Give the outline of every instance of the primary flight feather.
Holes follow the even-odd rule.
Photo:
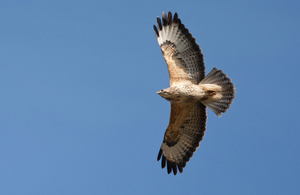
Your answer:
[[[206,127],[206,120],[207,118],[206,107],[210,108],[216,115],[220,116],[229,109],[232,102],[235,96],[235,90],[234,85],[224,72],[215,68],[205,77],[205,72],[204,59],[199,46],[187,28],[181,22],[176,12],[173,17],[170,11],[167,16],[163,11],[162,20],[157,16],[157,27],[154,25],[155,34],[163,56],[167,64],[170,78],[170,87],[156,92],[171,103],[171,111],[169,124],[165,133],[163,142],[160,149],[157,160],[161,160],[161,165],[163,169],[167,166],[168,173],[172,172],[176,175],[178,169],[181,174],[184,167],[199,146],[200,142],[203,138]]]

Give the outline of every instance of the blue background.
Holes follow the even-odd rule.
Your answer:
[[[300,194],[299,96],[300,28],[300,1],[128,1],[2,1],[0,8],[0,154],[0,194],[73,194],[232,194]],[[157,15],[161,17],[163,11],[178,12],[180,18],[196,39],[204,54],[207,74],[213,67],[223,70],[234,82],[236,89],[236,97],[230,109],[220,118],[209,110],[206,135],[182,174],[168,175],[166,169],[162,169],[156,159],[169,119],[170,105],[155,92],[169,86],[168,72],[153,30]]]

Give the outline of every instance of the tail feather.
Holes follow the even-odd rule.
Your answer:
[[[208,100],[202,101],[202,103],[213,111],[217,116],[221,116],[223,112],[224,113],[230,108],[230,104],[232,103],[235,96],[235,90],[234,85],[231,81],[231,79],[227,77],[227,75],[221,70],[216,69],[218,68],[213,68],[212,70],[199,84],[203,85],[206,84],[215,84],[221,87],[222,89],[217,92],[221,94],[221,98],[216,100]]]

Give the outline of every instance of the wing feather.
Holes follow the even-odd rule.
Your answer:
[[[172,85],[184,82],[189,82],[194,84],[198,84],[205,76],[205,69],[203,55],[199,46],[196,42],[189,30],[183,25],[176,12],[172,20],[172,14],[170,11],[167,16],[167,14],[163,12],[162,20],[157,16],[157,27],[159,28],[154,27],[154,29],[157,39],[162,51],[163,56],[167,64],[169,72],[170,80],[170,85]]]
[[[184,167],[198,147],[200,142],[203,138],[206,127],[206,108],[203,104],[199,102],[189,103],[179,103],[171,102],[171,112],[170,121],[167,129],[165,133],[164,139],[157,158],[158,162],[162,157],[162,169],[167,165],[167,170],[169,174],[173,171],[174,175],[178,174],[177,173],[177,167],[180,173],[182,173]]]

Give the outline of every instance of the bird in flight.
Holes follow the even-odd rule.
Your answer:
[[[171,110],[169,124],[165,132],[164,138],[157,158],[158,162],[161,158],[161,167],[165,168],[167,164],[168,175],[172,172],[176,175],[178,169],[181,174],[184,168],[198,147],[203,137],[206,130],[206,122],[207,118],[206,107],[212,110],[219,117],[228,110],[235,96],[235,90],[234,85],[224,72],[214,67],[210,73],[205,76],[205,68],[203,55],[199,46],[189,31],[181,22],[176,12],[173,17],[170,11],[167,16],[163,11],[162,20],[157,16],[157,27],[154,25],[155,34],[168,68],[170,80],[170,87],[156,92],[171,103]]]

